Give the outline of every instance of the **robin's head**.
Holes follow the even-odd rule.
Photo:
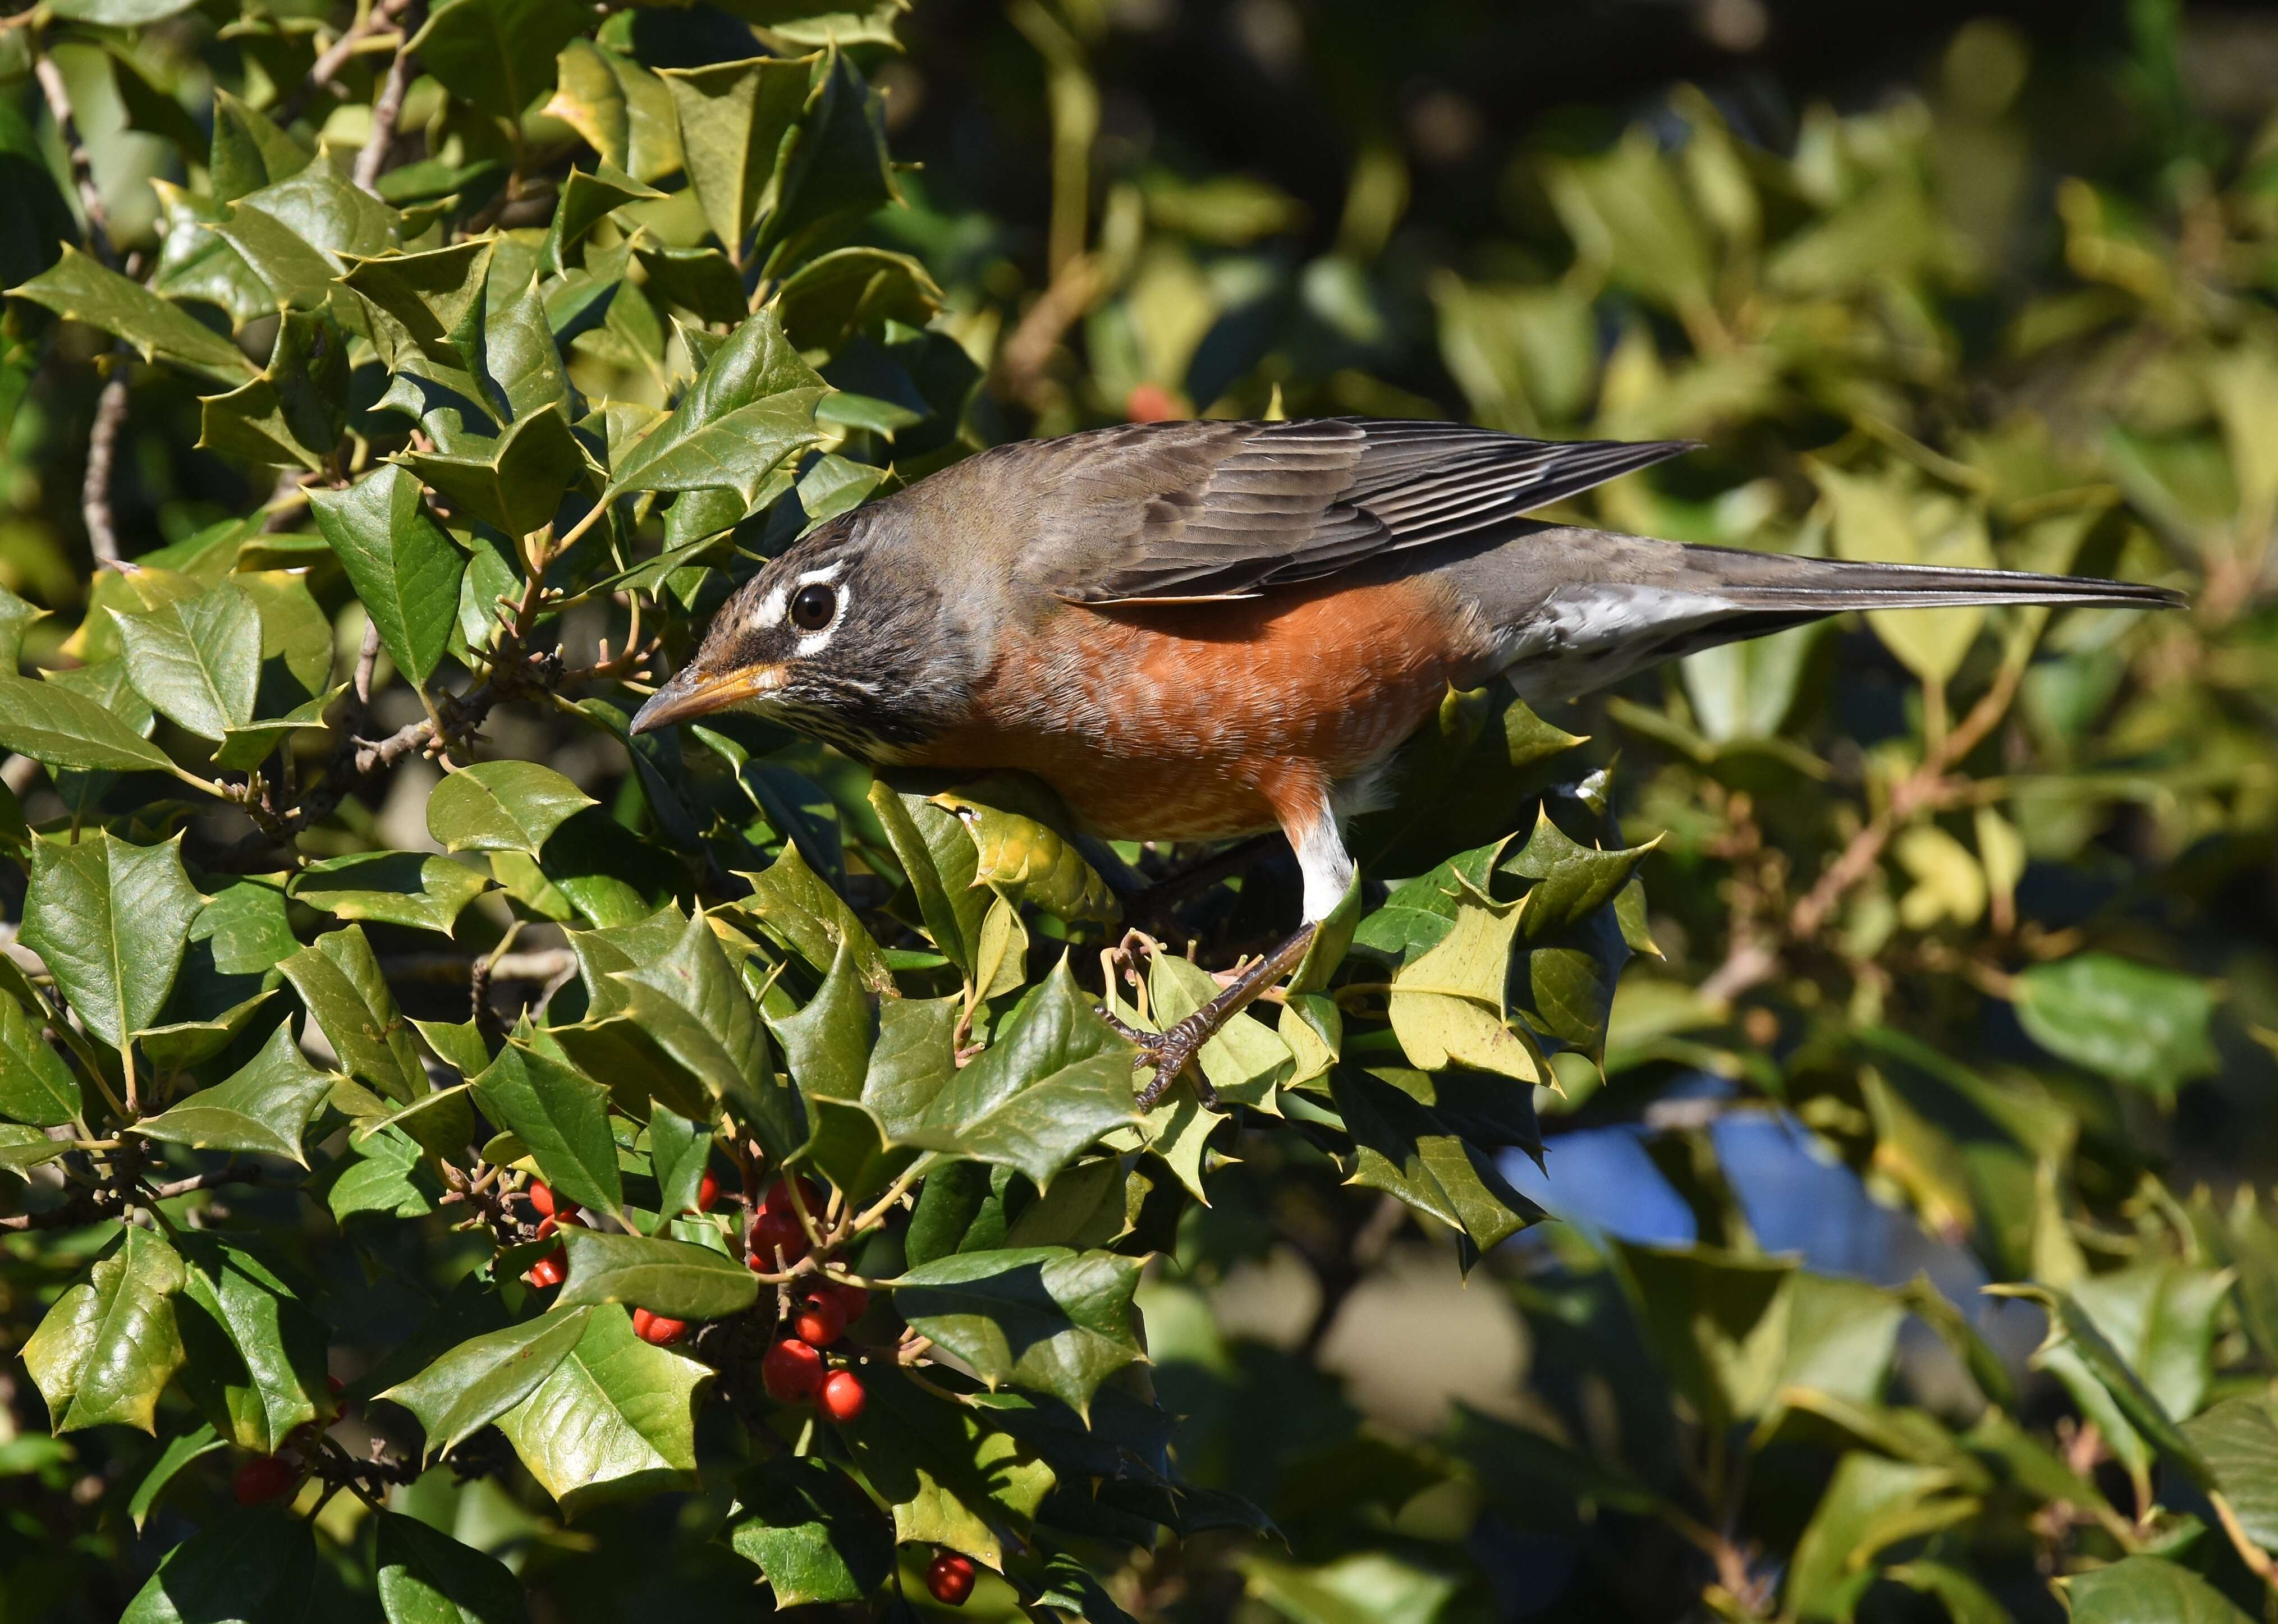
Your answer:
[[[731,709],[759,715],[871,759],[887,759],[932,736],[959,714],[971,682],[944,617],[940,584],[890,502],[829,522],[769,563],[722,606],[695,658],[655,693],[633,719],[635,733]]]

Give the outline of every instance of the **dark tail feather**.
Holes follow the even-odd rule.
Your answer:
[[[1688,571],[1738,608],[1789,614],[1829,614],[1851,611],[2005,605],[2158,609],[2184,608],[2190,600],[2174,589],[2139,583],[2014,571],[1810,559],[1698,546],[1686,549]]]

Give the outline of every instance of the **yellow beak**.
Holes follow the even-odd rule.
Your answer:
[[[707,715],[763,698],[783,685],[782,666],[771,663],[756,665],[717,675],[706,672],[699,663],[692,663],[663,685],[645,703],[631,722],[631,731],[638,734]]]

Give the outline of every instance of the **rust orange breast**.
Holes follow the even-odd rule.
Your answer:
[[[914,754],[926,766],[1023,768],[1046,779],[1096,831],[1115,838],[1212,837],[1310,821],[1332,782],[1376,767],[1435,707],[1450,681],[1466,676],[1479,646],[1449,591],[1426,576],[1360,584],[1336,583],[1250,600],[1154,606],[1061,607],[1005,637],[967,721]]]

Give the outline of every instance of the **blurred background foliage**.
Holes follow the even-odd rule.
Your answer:
[[[1526,435],[1698,438],[1700,454],[1592,499],[1610,526],[1724,545],[2119,575],[2189,588],[2190,615],[1877,616],[1701,654],[1560,721],[1617,779],[1661,952],[1624,980],[1602,1068],[1561,1056],[1563,1095],[1542,1091],[1547,1173],[1514,1153],[1505,1172],[1552,1213],[1459,1285],[1452,1241],[1283,1139],[1237,1139],[1141,1295],[1184,1471],[1265,1507],[1286,1542],[1220,1533],[1128,1564],[1110,1589],[1138,1617],[1267,1620],[1676,1618],[2168,1620],[2272,1616],[2268,1551],[2278,1547],[2278,21],[2168,1],[2008,7],[1412,0],[927,0],[873,69],[906,197],[864,234],[921,259],[944,291],[958,416],[895,446],[906,476],[980,444],[1134,416],[1457,415]],[[88,44],[58,47],[118,241],[157,255],[187,150],[203,155],[215,66],[271,109],[335,17],[316,4],[238,29],[202,14],[141,36],[128,63]],[[111,1617],[164,1545],[121,1519],[131,1448],[46,1438],[23,1391],[0,1466],[0,1617]],[[462,1537],[508,1556],[549,1618],[761,1608],[761,1592],[665,1514],[564,1529],[495,1488],[430,1484]],[[61,359],[14,352],[0,492],[0,583],[54,612],[26,651],[44,661],[85,609],[80,469],[99,385],[94,346]],[[140,553],[259,500],[233,466],[199,451],[194,386],[144,385],[113,483],[124,551]],[[411,92],[431,172],[400,183],[399,205],[500,159],[430,84]],[[11,286],[42,266],[59,232],[23,187],[0,217],[0,268]],[[651,65],[717,60],[702,7],[634,16]],[[0,110],[11,164],[64,159],[26,79]],[[633,399],[640,380],[599,334],[581,363]],[[18,1341],[39,1307],[19,1254],[6,1323]],[[424,788],[377,799],[374,827],[417,815]],[[621,757],[564,766],[603,797]],[[566,143],[559,99],[524,137]]]

